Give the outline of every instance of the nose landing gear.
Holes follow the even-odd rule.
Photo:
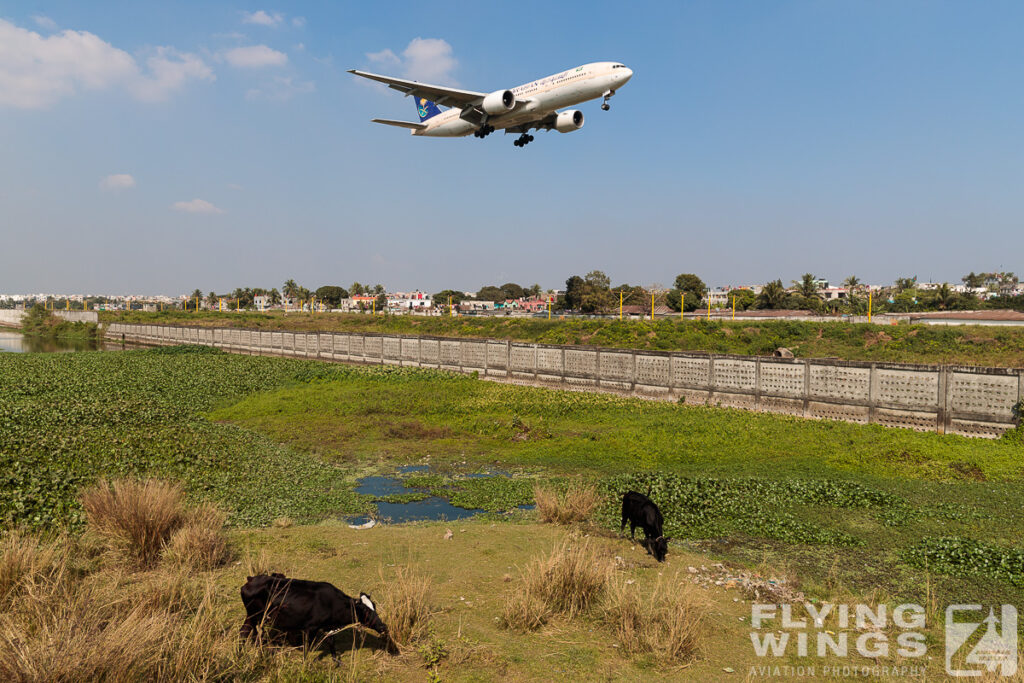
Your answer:
[[[534,141],[534,136],[524,133],[512,143],[517,147],[523,147],[530,142]]]
[[[615,90],[610,90],[604,93],[604,99],[600,109],[607,111],[611,108],[608,102],[611,97],[615,95]]]
[[[495,131],[495,127],[485,124],[475,131],[473,135],[479,138],[484,138],[490,134]]]

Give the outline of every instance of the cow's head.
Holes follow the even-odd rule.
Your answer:
[[[359,597],[355,602],[355,607],[356,613],[359,623],[372,629],[383,635],[387,635],[387,626],[382,622],[377,613],[375,604],[369,595],[365,593],[360,593]]]
[[[669,537],[662,536],[649,541],[648,547],[651,553],[659,563],[664,561],[667,554]]]

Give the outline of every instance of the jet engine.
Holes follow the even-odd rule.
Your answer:
[[[561,133],[571,132],[582,128],[584,124],[584,114],[579,110],[567,110],[557,114],[554,125],[555,130]]]
[[[504,114],[512,110],[515,105],[515,97],[511,90],[504,90],[500,91],[496,91],[484,97],[481,107],[487,115],[499,115]]]

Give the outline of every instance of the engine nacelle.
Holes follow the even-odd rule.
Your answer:
[[[567,110],[557,114],[554,125],[555,130],[561,133],[571,132],[582,128],[584,124],[584,114],[579,110]]]
[[[499,115],[504,114],[512,110],[515,105],[515,97],[511,90],[504,90],[500,91],[496,91],[488,95],[483,99],[481,107],[487,115]]]

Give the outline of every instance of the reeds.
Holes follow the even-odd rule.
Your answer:
[[[381,602],[387,606],[386,614],[382,614],[381,618],[388,627],[390,637],[399,647],[407,647],[427,633],[434,608],[430,598],[433,593],[432,581],[429,577],[414,571],[405,566],[398,566],[392,577],[385,579],[382,570],[381,575],[382,582],[385,587]]]
[[[554,615],[559,614],[571,619],[586,610],[604,591],[610,580],[613,569],[608,559],[600,555],[586,540],[578,541],[567,540],[556,546],[548,556],[536,559],[521,570],[520,580],[506,596],[501,621],[505,627],[517,630],[533,630],[543,625]]]
[[[180,485],[156,480],[139,481],[129,480],[108,481],[101,480],[83,492],[81,499],[89,528],[105,540],[111,550],[129,564],[139,568],[150,568],[156,565],[163,547],[173,533],[183,525],[185,518],[182,502],[183,493]]]
[[[540,519],[543,523],[568,524],[587,520],[599,503],[600,499],[597,489],[594,485],[573,484],[561,495],[553,488],[542,486],[536,486],[533,491]]]
[[[634,655],[654,653],[659,661],[669,660],[683,663],[693,660],[700,652],[707,616],[707,606],[694,585],[677,574],[670,578],[659,577],[652,589],[645,589],[621,577],[609,582],[602,603],[601,616],[614,632],[624,652]]]

